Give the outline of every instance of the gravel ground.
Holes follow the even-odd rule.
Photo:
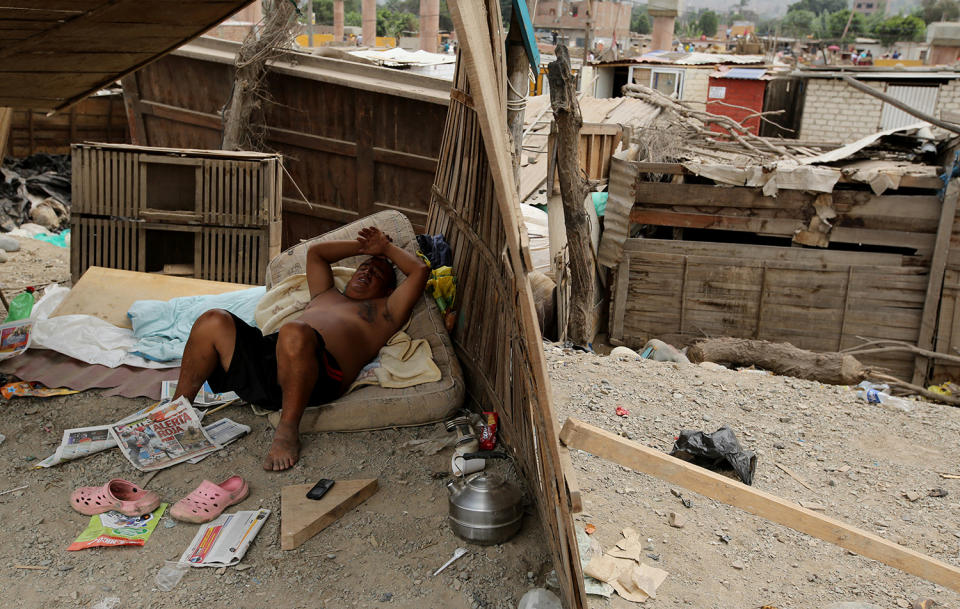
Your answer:
[[[754,487],[793,501],[819,504],[828,515],[955,566],[960,566],[960,480],[941,478],[940,472],[960,473],[960,411],[952,407],[921,402],[909,413],[860,402],[852,389],[752,372],[716,371],[697,366],[600,356],[564,350],[555,345],[545,347],[558,422],[575,417],[668,453],[681,429],[713,431],[726,424],[735,430],[742,445],[759,455]],[[779,609],[824,607],[840,600],[869,602],[883,608],[908,607],[913,600],[929,596],[945,607],[960,607],[960,594],[793,530],[574,449],[572,459],[583,494],[584,510],[575,520],[597,526],[595,536],[606,549],[616,544],[624,527],[634,527],[645,540],[650,564],[671,573],[648,606],[715,608],[774,606]],[[609,600],[591,596],[591,607],[634,606],[615,595]],[[688,521],[681,529],[668,525],[669,512],[676,512]],[[800,476],[814,490],[809,490],[775,466],[777,462]],[[688,510],[671,490],[677,490],[693,504]],[[939,488],[949,492],[946,497],[929,497],[928,491]],[[630,410],[626,417],[615,415],[617,405]],[[916,492],[920,498],[910,502],[903,494]]]

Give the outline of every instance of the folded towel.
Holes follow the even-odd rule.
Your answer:
[[[305,273],[291,275],[275,285],[266,293],[257,305],[254,315],[257,325],[265,336],[274,333],[288,320],[296,319],[310,301],[309,291]],[[332,267],[335,287],[342,292],[356,269],[346,267],[336,266]]]

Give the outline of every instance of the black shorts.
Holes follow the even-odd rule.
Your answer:
[[[256,328],[249,325],[231,313],[236,329],[236,340],[232,359],[228,370],[224,371],[219,362],[208,380],[211,389],[217,393],[231,391],[236,392],[241,399],[265,409],[280,410],[282,405],[282,391],[278,382],[276,349],[279,332],[265,336]],[[334,356],[327,351],[323,337],[317,332],[318,341],[316,354],[320,367],[318,378],[311,392],[308,405],[313,406],[327,403],[339,397],[342,393],[343,373]]]

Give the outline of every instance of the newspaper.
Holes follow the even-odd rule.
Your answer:
[[[0,361],[14,357],[27,350],[30,344],[33,322],[31,319],[24,319],[0,325]]]
[[[270,513],[266,508],[253,511],[241,511],[231,514],[223,514],[212,522],[202,525],[189,545],[179,559],[179,563],[197,567],[222,567],[235,565],[240,562]]]
[[[207,382],[205,382],[193,400],[193,405],[198,406],[207,407],[221,404],[233,401],[240,398],[235,392],[214,393]],[[161,401],[172,399],[176,391],[177,381],[162,381],[161,388]]]
[[[47,468],[62,462],[84,457],[116,446],[116,442],[109,432],[109,426],[97,426],[65,430],[60,444],[54,454],[39,462],[35,468]]]
[[[249,426],[235,422],[228,418],[224,418],[203,427],[205,431],[214,443],[222,447],[249,433],[251,429]],[[211,453],[207,453],[190,459],[189,463],[194,464],[206,458]]]
[[[110,426],[110,433],[128,460],[140,471],[155,471],[217,450],[222,447],[211,439],[201,425],[199,415],[186,398],[182,397],[175,401],[161,404],[142,415],[131,417],[119,423]]]

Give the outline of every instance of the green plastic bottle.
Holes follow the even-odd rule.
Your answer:
[[[7,316],[3,323],[6,323],[29,318],[33,306],[35,302],[33,287],[29,287],[23,292],[11,300]]]

